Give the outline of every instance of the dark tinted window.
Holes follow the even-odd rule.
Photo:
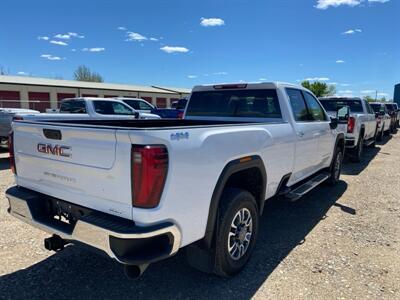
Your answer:
[[[296,121],[310,121],[310,119],[304,99],[301,91],[296,89],[286,89],[287,93],[289,97],[294,116]]]
[[[355,113],[362,113],[363,111],[361,100],[345,100],[325,99],[321,99],[320,101],[326,111],[337,111],[337,109],[342,107],[345,106],[349,106],[350,110],[350,112]]]
[[[186,105],[188,101],[187,99],[181,99],[177,102],[176,107],[176,109],[185,109]]]
[[[139,104],[138,102],[140,101],[132,100],[124,100],[122,101],[131,107],[138,110],[141,108],[139,108]]]
[[[140,110],[151,110],[152,108],[151,106],[144,101],[137,101],[139,102],[139,106]]]
[[[384,109],[381,104],[370,104],[370,105],[372,108],[374,112],[379,112],[384,110]]]
[[[326,116],[321,106],[318,102],[316,98],[309,93],[307,92],[303,92],[308,108],[308,110],[311,116],[314,121],[323,121],[327,120]]]
[[[225,90],[196,92],[192,93],[189,104],[187,109],[186,116],[228,117],[262,118],[282,118],[276,90],[272,89],[266,90],[248,90]]]
[[[83,114],[87,113],[85,101],[79,100],[69,100],[61,102],[60,113],[68,113]]]
[[[108,100],[104,101],[93,101],[94,108],[96,112],[96,113],[106,115],[133,115],[134,113],[133,111],[126,106],[121,103],[112,101],[106,101]]]
[[[388,111],[394,111],[395,109],[394,105],[392,104],[385,104],[386,107]]]

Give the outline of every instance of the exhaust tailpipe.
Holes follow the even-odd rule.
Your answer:
[[[125,265],[124,268],[124,272],[126,276],[130,279],[136,279],[140,277],[142,275],[149,265],[150,264],[143,264],[141,265]]]
[[[52,251],[59,251],[64,249],[64,247],[67,243],[67,242],[57,235],[52,235],[54,236],[44,239],[44,246],[47,250]]]

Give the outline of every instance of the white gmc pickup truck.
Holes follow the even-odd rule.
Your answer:
[[[37,122],[15,121],[9,147],[12,167],[17,184],[6,191],[9,202],[9,214],[53,235],[45,240],[45,247],[50,250],[60,251],[66,244],[79,242],[101,250],[125,266],[126,274],[131,277],[138,277],[150,263],[169,257],[185,246],[190,264],[206,272],[213,272],[221,276],[233,276],[245,266],[255,246],[265,200],[275,197],[295,201],[322,182],[338,183],[345,146],[344,134],[337,130],[337,119],[329,117],[313,94],[304,88],[282,83],[254,83],[197,86],[193,89],[183,120],[53,120]]]

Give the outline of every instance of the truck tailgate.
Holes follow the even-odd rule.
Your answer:
[[[130,172],[130,157],[131,145],[128,135],[118,134],[116,129],[105,129],[48,125],[43,123],[31,123],[17,122],[13,124],[14,138],[14,144],[18,185],[70,202],[130,219],[132,214]],[[119,159],[115,159],[118,153]]]

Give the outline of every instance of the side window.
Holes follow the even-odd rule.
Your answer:
[[[367,101],[365,102],[367,109],[368,113],[370,114],[374,114],[374,112],[369,103]]]
[[[76,100],[70,100],[68,101],[63,101],[60,108],[60,113],[83,114],[86,114],[86,105],[84,101]]]
[[[139,107],[138,101],[132,100],[123,100],[123,102],[124,102],[131,107],[137,110],[141,109]]]
[[[327,120],[324,111],[319,103],[311,94],[307,92],[303,92],[311,117],[313,121],[325,121]]]
[[[139,101],[139,106],[140,110],[151,110],[152,108],[150,105],[143,101]]]
[[[296,121],[310,121],[309,116],[305,102],[301,91],[296,89],[286,89],[287,93],[289,97],[291,106],[293,111],[294,117]]]
[[[108,101],[93,101],[94,108],[96,112],[96,113],[106,115],[133,115],[134,113],[133,111],[126,106],[124,104],[107,100]]]

